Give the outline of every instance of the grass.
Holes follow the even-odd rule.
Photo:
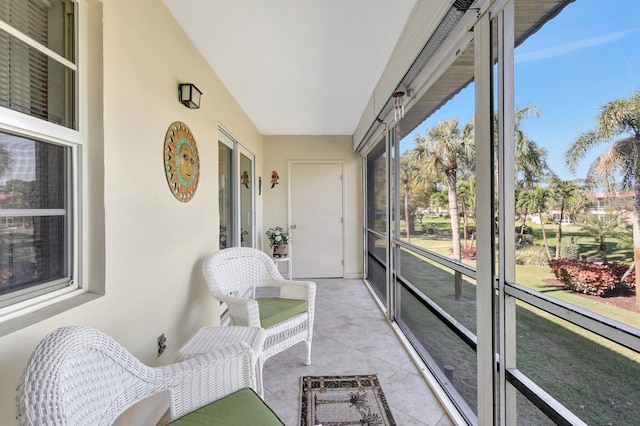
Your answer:
[[[589,424],[636,424],[640,414],[640,354],[613,344],[608,340],[518,301],[516,309],[516,348],[518,368],[582,419]],[[447,365],[454,367],[453,385],[471,408],[476,408],[476,358],[474,353],[440,321],[407,292],[402,291],[400,316],[442,369]],[[473,333],[476,328],[476,285],[468,279],[464,282],[462,300],[454,299],[454,276],[452,271],[404,251],[401,260],[401,274]],[[608,304],[597,302],[546,284],[544,280],[553,277],[548,267],[532,266],[516,266],[516,276],[519,283],[535,290],[640,329],[640,315]],[[572,236],[586,257],[598,254],[598,245],[594,239],[584,235],[575,227],[562,226],[568,244]],[[518,422],[524,424],[548,424],[549,420],[524,398],[518,398]],[[445,255],[450,252],[451,242],[428,235],[411,236],[411,242]],[[620,249],[612,240],[608,260],[628,263],[632,257],[630,250]],[[439,218],[424,225],[445,233],[448,219]],[[555,245],[555,227],[549,227],[547,237],[550,244]],[[533,232],[537,242],[541,235],[539,225]]]

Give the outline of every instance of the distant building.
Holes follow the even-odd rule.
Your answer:
[[[604,216],[607,212],[627,217],[633,210],[634,192],[617,192],[615,193],[599,193],[590,195],[585,212],[601,216]],[[543,220],[547,217],[551,217],[554,223],[569,224],[573,224],[575,218],[565,211],[561,218],[559,209],[552,209],[547,212],[543,213]],[[540,218],[538,214],[529,214],[528,219],[531,223],[540,224]]]

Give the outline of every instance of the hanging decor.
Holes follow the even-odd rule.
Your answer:
[[[272,173],[271,178],[271,188],[273,189],[275,185],[279,184],[278,183],[279,177],[278,172],[274,170]]]
[[[200,165],[199,164],[199,157],[196,142],[188,126],[180,121],[176,121],[171,124],[166,133],[164,145],[164,162],[166,178],[170,189],[175,198],[182,202],[187,202],[192,199],[198,186]]]
[[[401,91],[397,91],[392,95],[394,104],[394,120],[397,121],[404,118],[404,100],[405,92]]]

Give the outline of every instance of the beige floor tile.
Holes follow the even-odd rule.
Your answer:
[[[317,294],[311,366],[304,365],[306,345],[299,344],[267,360],[264,367],[265,399],[287,425],[294,426],[299,424],[300,381],[302,376],[365,374],[377,374],[398,426],[427,425],[447,426],[452,424],[446,413],[395,334],[366,287],[361,280],[317,279]]]

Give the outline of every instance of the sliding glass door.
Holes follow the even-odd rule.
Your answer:
[[[254,155],[225,130],[220,127],[218,144],[219,150],[218,165],[219,199],[219,249],[238,246],[249,247],[255,247],[255,178]]]

